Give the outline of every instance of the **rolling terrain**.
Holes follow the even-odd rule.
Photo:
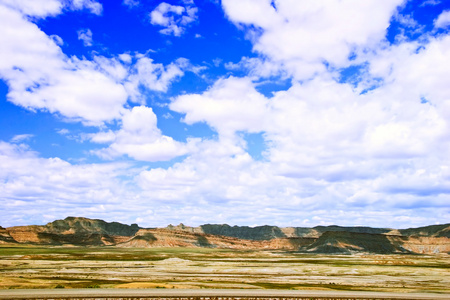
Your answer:
[[[300,227],[293,227],[261,226],[255,227],[208,224],[197,227],[191,227],[181,224],[176,226],[170,225],[164,228],[141,228],[136,224],[128,225],[115,222],[110,223],[101,220],[78,217],[68,217],[63,220],[57,220],[44,225],[17,226],[6,228],[0,227],[0,244],[20,244],[70,246],[108,246],[142,248],[163,247],[191,247],[237,249],[245,250],[266,249],[296,251],[308,253],[342,254],[365,253],[388,254],[427,254],[450,253],[450,224],[436,225],[417,228],[399,229],[360,227],[318,226],[312,228]]]

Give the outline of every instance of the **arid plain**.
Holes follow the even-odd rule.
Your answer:
[[[16,245],[18,246],[0,246],[0,289],[37,288],[144,288],[167,289],[305,289],[362,291],[450,293],[450,260],[448,254],[432,255],[337,255],[303,254],[291,251],[271,250],[252,250],[189,248],[148,248],[144,249],[107,247],[45,247]]]
[[[57,220],[44,225],[34,225],[0,228],[0,289],[4,291],[11,289],[92,289],[108,289],[187,290],[280,290],[289,291],[302,290],[386,292],[395,293],[424,293],[434,295],[450,295],[450,224],[446,224],[397,230],[385,228],[325,226],[281,228],[274,226],[246,227],[222,225],[203,225],[197,228],[181,225],[162,228],[142,228],[135,224],[130,225],[78,217],[69,217],[63,220]]]

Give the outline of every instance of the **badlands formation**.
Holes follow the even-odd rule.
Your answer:
[[[191,227],[181,224],[176,226],[170,225],[164,228],[141,228],[136,224],[128,225],[115,222],[110,223],[101,220],[78,217],[68,217],[63,220],[57,220],[44,225],[17,226],[6,228],[0,227],[0,244],[21,244],[67,246],[99,246],[144,248],[159,247],[197,247],[252,250],[262,249],[295,251],[307,253],[343,254],[365,253],[388,254],[427,254],[450,253],[450,224],[437,225],[399,230],[395,229],[362,227],[318,226],[312,228],[296,227],[259,226],[255,227],[206,224],[198,227]]]

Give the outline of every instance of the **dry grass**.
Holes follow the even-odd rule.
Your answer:
[[[250,289],[260,288],[281,289],[321,289],[402,292],[427,292],[450,293],[450,259],[447,255],[433,256],[405,255],[368,255],[348,256],[310,255],[278,251],[240,251],[197,248],[193,249],[179,248],[126,249],[120,248],[61,248],[23,246],[19,247],[0,247],[0,288],[53,288],[59,285],[68,288],[162,288],[170,289],[213,288]]]

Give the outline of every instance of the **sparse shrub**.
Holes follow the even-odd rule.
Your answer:
[[[55,289],[65,288],[65,286],[61,284],[59,284],[55,286]]]
[[[95,284],[87,286],[87,288],[100,288],[100,285],[98,284]]]

